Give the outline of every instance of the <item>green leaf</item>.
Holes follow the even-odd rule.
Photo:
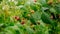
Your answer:
[[[48,24],[51,24],[51,19],[50,21],[49,15],[44,12],[43,12],[41,16],[42,21]]]
[[[34,9],[32,10],[37,11],[37,9],[36,5],[32,4],[30,5],[31,9]]]
[[[31,28],[27,27],[26,29],[28,34],[34,34],[34,32]]]
[[[2,1],[3,0],[0,0],[0,4]]]
[[[8,25],[13,26],[14,26],[14,23],[12,22]]]
[[[20,34],[19,30],[15,30],[16,32],[16,34]]]
[[[39,0],[42,6],[46,7],[47,5],[48,7],[46,0]]]
[[[56,22],[52,21],[47,13],[43,12],[41,16],[42,21],[47,24],[49,24],[55,26],[56,24]]]
[[[58,14],[60,14],[60,4],[56,4],[55,9]]]
[[[52,13],[56,13],[56,10],[54,8],[50,8],[50,12]]]
[[[36,22],[34,18],[33,17],[32,15],[30,18],[30,20],[35,26],[36,24]]]

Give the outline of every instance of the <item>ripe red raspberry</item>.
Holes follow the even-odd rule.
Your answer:
[[[20,17],[19,16],[15,16],[16,21],[17,20],[20,20]]]
[[[26,23],[23,21],[20,23],[23,25]]]
[[[36,2],[36,0],[33,1]]]

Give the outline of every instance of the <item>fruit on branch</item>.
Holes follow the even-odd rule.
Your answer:
[[[57,0],[58,3],[55,4],[55,2],[56,0],[33,0],[31,1],[31,0],[14,0],[14,2],[11,1],[10,0],[7,1],[7,0],[3,0],[3,1],[1,1],[1,3],[0,3],[0,23],[5,25],[3,25],[2,26],[0,25],[0,29],[1,31],[0,32],[2,31],[2,34],[5,33],[5,34],[9,34],[9,33],[11,34],[15,34],[16,33],[16,34],[33,34],[34,33],[34,34],[50,34],[50,32],[49,32],[51,30],[51,32],[52,32],[54,33],[57,32],[59,29],[58,27],[60,22],[59,21],[60,21],[60,15],[59,14],[60,14],[60,10],[59,9],[60,9],[60,4],[59,4],[60,0]],[[1,28],[3,28],[3,30],[1,30]],[[17,2],[17,4],[15,2]],[[7,32],[5,32],[7,30]],[[54,30],[57,30],[57,31]],[[15,22],[17,22],[15,23]],[[12,32],[12,31],[14,31]],[[42,31],[44,31],[42,32]],[[51,34],[53,34],[51,33]],[[47,2],[48,1],[48,2]],[[29,4],[29,5],[28,4]],[[57,25],[57,26],[56,26]],[[11,27],[12,26],[12,27]],[[10,33],[11,32],[11,33]]]
[[[26,15],[29,17],[30,17],[30,14]]]
[[[50,6],[53,2],[53,0],[50,0],[47,2]]]
[[[31,13],[34,14],[34,10],[31,10]]]
[[[26,23],[23,21],[20,23],[23,25]]]
[[[24,16],[22,19],[23,20],[25,20]]]
[[[38,19],[37,24],[40,25],[40,21]]]
[[[21,24],[24,25],[26,21],[27,20],[23,17],[21,21]]]
[[[35,3],[37,0],[34,0]]]
[[[29,27],[33,28],[34,26],[34,24],[30,24],[32,25]]]
[[[19,16],[15,16],[16,21],[17,20],[20,20],[20,17]]]

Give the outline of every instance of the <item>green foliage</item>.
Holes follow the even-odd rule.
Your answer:
[[[60,1],[58,0],[52,0],[54,1],[50,0],[0,0],[0,34],[60,34]]]

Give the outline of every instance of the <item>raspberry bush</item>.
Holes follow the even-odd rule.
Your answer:
[[[60,0],[0,0],[0,34],[60,34]]]

